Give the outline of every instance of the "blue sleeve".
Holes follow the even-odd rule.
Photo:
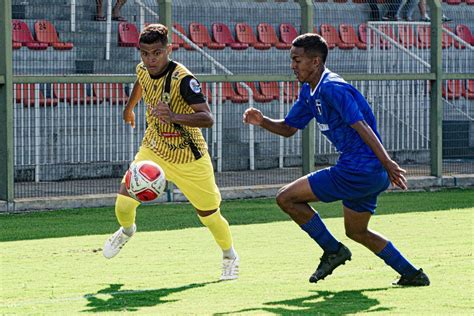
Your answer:
[[[320,97],[326,104],[330,104],[340,115],[344,123],[351,125],[359,121],[364,120],[364,117],[360,110],[357,102],[350,90],[350,86],[346,85],[334,84],[332,85],[326,85],[323,90],[322,88],[320,93]]]
[[[304,129],[314,116],[313,115],[305,98],[302,98],[300,93],[300,96],[294,104],[285,118],[285,123],[290,126],[300,129]]]

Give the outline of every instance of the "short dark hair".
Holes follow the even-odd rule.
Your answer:
[[[311,56],[320,56],[324,64],[328,54],[328,45],[323,37],[315,33],[306,33],[301,35],[300,35],[293,40],[292,45],[295,47],[300,47],[304,48],[305,53]]]
[[[162,43],[164,46],[168,44],[168,29],[165,25],[159,24],[150,24],[144,28],[140,35],[139,42],[141,43],[148,44],[152,44],[158,42]]]

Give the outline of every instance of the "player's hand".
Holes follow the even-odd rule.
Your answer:
[[[405,176],[406,172],[406,170],[402,169],[395,161],[391,160],[386,163],[385,162],[385,167],[388,173],[389,177],[390,180],[393,185],[398,187],[404,190],[407,190],[408,186],[407,185],[407,181]]]
[[[263,114],[258,109],[254,108],[249,108],[244,112],[243,117],[243,122],[247,124],[257,125],[258,126],[262,124],[263,120]]]
[[[170,109],[168,104],[164,102],[160,101],[158,101],[158,102],[150,111],[151,115],[156,117],[164,124],[168,124],[173,122],[174,114]]]
[[[135,115],[133,111],[134,110],[132,110],[125,108],[123,112],[123,119],[126,124],[130,124],[132,128],[135,128]]]

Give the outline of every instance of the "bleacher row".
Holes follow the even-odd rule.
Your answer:
[[[200,48],[206,47],[212,50],[221,50],[227,47],[236,50],[242,50],[252,47],[258,50],[266,50],[272,47],[279,49],[289,49],[294,38],[299,34],[295,27],[288,23],[279,24],[279,37],[273,26],[267,23],[258,23],[255,33],[247,23],[235,23],[235,40],[228,25],[220,22],[211,24],[211,34],[205,25],[195,22],[191,22],[187,33],[180,23],[174,23],[173,27],[186,36]],[[315,26],[313,31],[323,36],[326,40],[330,49],[336,48],[343,49],[367,49],[367,24],[363,23],[358,26],[358,33],[351,24],[340,24],[337,29],[333,25],[322,23],[319,29]],[[417,25],[415,30],[409,25],[379,25],[379,30],[407,48],[430,48],[430,26]],[[139,32],[135,24],[127,22],[121,22],[118,27],[118,37],[119,46],[138,47]],[[460,24],[453,29],[446,25],[444,27],[468,43],[474,46],[474,37],[468,26]],[[442,40],[442,48],[450,48],[453,44],[456,48],[465,49],[464,45],[443,31]],[[172,49],[176,50],[182,47],[188,50],[194,49],[175,33],[172,33]],[[392,46],[388,40],[380,38],[380,48],[387,49]],[[371,32],[371,47],[374,47],[375,34]]]
[[[51,46],[55,49],[60,50],[69,50],[74,47],[74,43],[60,41],[58,33],[52,22],[45,20],[39,20],[34,23],[34,37],[28,26],[24,21],[16,20],[12,20],[12,45],[13,49],[19,49],[23,46],[33,50],[43,50]]]
[[[40,106],[57,106],[60,101],[71,105],[87,105],[105,102],[112,104],[124,105],[127,102],[129,89],[120,83],[106,84],[97,83],[92,85],[80,84],[55,84],[39,85],[39,89],[37,92],[35,84],[15,84],[14,91],[15,104],[23,104],[24,107],[34,107],[36,103]],[[473,100],[474,98],[474,80],[448,80],[443,85],[443,97],[452,100],[463,98]],[[252,90],[254,102],[265,103],[280,99],[280,85],[276,82],[245,82]],[[222,100],[234,103],[245,103],[249,102],[249,96],[247,90],[240,84],[226,82],[222,84]],[[298,87],[296,83],[291,83],[283,89],[283,98],[284,102],[292,102],[296,100],[298,93]],[[208,83],[202,83],[202,90],[209,103],[213,102],[211,88],[212,84]],[[36,92],[38,96],[36,99]]]

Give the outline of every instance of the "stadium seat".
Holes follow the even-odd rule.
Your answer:
[[[233,83],[229,82],[223,82],[222,85],[222,97],[223,101],[229,100],[234,103],[244,103],[248,102],[248,95],[246,96],[241,95],[237,93],[236,92],[233,86]],[[217,88],[218,90],[218,85]]]
[[[270,97],[274,100],[279,100],[280,98],[280,91],[278,82],[259,82],[260,89],[262,94],[268,97]]]
[[[253,94],[253,98],[256,102],[263,103],[269,102],[273,100],[273,97],[264,95],[259,91],[253,82],[246,82],[246,83],[252,90]],[[242,85],[238,84],[237,85],[237,92],[238,94],[243,96],[248,99],[248,91]]]
[[[139,33],[135,24],[127,22],[120,22],[118,25],[118,45],[124,47],[139,47]]]
[[[93,90],[94,96],[96,96],[99,100],[101,102],[104,100],[112,104],[123,104],[127,102],[128,98],[125,93],[124,88],[122,83],[94,83],[93,86]]]
[[[24,107],[34,107],[36,102],[36,95],[35,97],[36,91],[35,84],[15,84],[15,103],[22,103]],[[38,92],[38,105],[43,106],[55,106],[59,103],[57,98],[46,98],[40,88]]]
[[[396,41],[393,30],[393,26],[391,25],[380,25],[379,27],[378,25],[378,30],[387,35],[392,39]],[[380,36],[380,48],[383,49],[387,49],[391,48],[392,45],[389,40],[384,37]]]
[[[259,50],[266,50],[271,48],[271,45],[269,44],[258,42],[256,37],[255,34],[250,26],[246,23],[237,23],[235,27],[236,33],[236,38],[238,42],[247,44]]]
[[[271,25],[267,23],[260,23],[257,27],[257,32],[259,41],[263,43],[269,44],[277,48],[278,49],[290,49],[292,45],[280,42],[278,38],[275,30],[272,25]]]
[[[430,31],[430,27],[428,26],[422,26],[418,25],[417,28],[417,47],[420,48],[429,49],[431,45],[430,44],[431,40]]]
[[[55,98],[59,99],[60,102],[66,102],[70,104],[76,105],[81,104],[87,104],[96,103],[98,99],[96,96],[88,96],[85,88],[85,84],[77,84],[79,83],[71,84],[64,84],[55,83],[53,86],[53,94]]]
[[[461,80],[448,80],[445,82],[443,82],[442,87],[442,94],[444,98],[449,99],[459,99],[461,96]]]
[[[207,102],[210,103],[212,102],[212,93],[209,87],[211,84],[212,83],[202,82],[201,83],[201,89],[203,94],[206,98]]]
[[[474,99],[474,80],[467,80],[466,85],[467,86],[462,85],[462,94],[466,99],[470,99],[470,100]]]
[[[450,5],[457,5],[461,4],[461,0],[446,0],[446,3]]]
[[[398,27],[399,41],[405,48],[410,48],[414,46],[415,44],[415,38],[413,26],[409,25],[399,25]]]
[[[361,23],[358,28],[359,34],[359,38],[361,43],[362,49],[366,49],[367,47],[368,34],[367,33],[367,24],[365,23]],[[372,31],[371,34],[370,47],[372,48],[374,47],[375,35]]]
[[[225,48],[225,44],[219,43],[212,41],[208,31],[207,27],[202,24],[194,22],[192,22],[189,26],[189,31],[190,39],[195,43],[201,48],[204,46],[208,47],[210,49],[217,50],[221,50]]]
[[[184,41],[184,39],[179,36],[174,32],[172,34],[172,41],[173,45],[178,45],[179,47],[183,47],[187,50],[194,50],[194,49],[191,45]],[[182,25],[178,23],[174,23],[173,26],[176,30],[185,36],[188,37],[188,36]],[[178,48],[173,48],[176,49]]]
[[[360,49],[366,49],[366,44],[364,47],[364,44],[360,43],[360,42],[354,29],[351,24],[340,24],[339,26],[339,30],[341,42],[341,44],[349,45],[353,45]]]
[[[460,25],[457,25],[455,30],[457,35],[462,39],[468,43],[471,43],[469,44],[474,45],[474,37],[471,32],[468,26],[462,24],[458,24]],[[464,49],[465,47],[466,46],[461,44],[457,41],[454,42],[456,48]]]
[[[44,20],[40,20],[35,22],[34,26],[36,38],[40,43],[45,43],[50,46],[57,50],[69,50],[74,47],[73,43],[69,42],[61,42],[59,39],[58,34],[54,26],[50,21]]]
[[[12,40],[12,49],[17,50],[15,49],[20,49],[22,46],[23,45],[19,42],[13,42]]]
[[[44,43],[40,43],[35,40],[33,36],[26,23],[22,21],[18,20],[12,20],[12,43],[20,43],[21,45],[33,50],[44,50],[48,48],[48,44]],[[12,44],[17,47],[18,47],[18,44]]]
[[[326,39],[329,49],[331,49],[335,47],[339,47],[341,49],[353,49],[355,46],[355,44],[350,44],[342,42],[337,31],[335,27],[329,24],[321,24],[320,28],[321,32],[321,36]]]
[[[218,43],[224,44],[234,50],[242,50],[246,49],[250,46],[247,44],[236,42],[232,35],[230,30],[226,24],[222,23],[215,23],[212,25],[212,29],[213,37],[214,41]]]
[[[298,32],[297,31],[293,25],[288,23],[283,23],[279,25],[280,36],[281,42],[287,44],[291,45],[294,39],[298,36]]]
[[[298,84],[297,82],[289,82],[285,83],[283,88],[284,100],[286,102],[292,103],[296,101],[298,97],[299,93],[299,89]]]
[[[465,0],[465,3],[468,5],[474,5],[474,0]]]
[[[450,48],[453,44],[454,40],[452,36],[450,36],[447,32],[443,31],[442,36],[442,48],[445,49]],[[445,25],[443,25],[443,28],[451,32],[451,33],[455,33],[454,32],[449,26]]]

